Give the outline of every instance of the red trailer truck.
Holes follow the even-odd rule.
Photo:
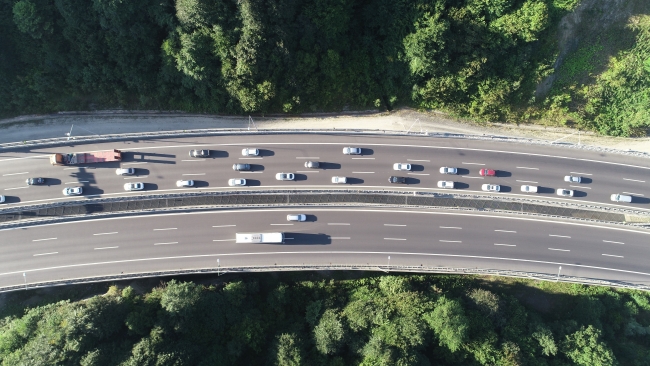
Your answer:
[[[65,154],[55,153],[50,156],[50,163],[53,165],[57,165],[61,166],[66,165],[75,165],[106,162],[118,162],[122,160],[122,155],[121,150],[113,150],[99,151],[87,153],[73,153]]]

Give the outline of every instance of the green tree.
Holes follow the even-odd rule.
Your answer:
[[[293,333],[284,333],[277,337],[275,354],[276,356],[275,364],[278,366],[294,366],[303,365],[305,362],[304,353],[300,339]]]
[[[345,336],[345,329],[339,316],[335,310],[331,309],[327,309],[321,317],[318,324],[314,328],[313,333],[316,344],[316,347],[319,352],[326,355],[335,354],[343,343]]]
[[[469,327],[468,320],[465,315],[464,310],[460,302],[456,300],[449,299],[443,296],[438,299],[435,304],[435,309],[430,313],[425,314],[425,320],[433,330],[438,338],[441,346],[445,346],[453,352],[459,350],[468,337],[467,331]]]
[[[567,335],[563,345],[563,351],[569,359],[578,365],[585,366],[609,366],[618,364],[612,351],[601,339],[601,331],[590,325],[586,327],[582,327],[574,333]]]

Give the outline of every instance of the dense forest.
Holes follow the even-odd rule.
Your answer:
[[[534,99],[536,85],[552,72],[557,51],[555,36],[560,18],[574,9],[580,0],[143,0],[133,1],[103,0],[0,0],[0,115],[100,108],[145,108],[231,114],[281,112],[288,113],[369,108],[389,109],[402,105],[441,110],[481,120],[520,121],[543,117],[551,110],[570,114],[566,94],[553,95],[552,103]],[[650,100],[642,86],[650,86],[650,77],[640,69],[630,78],[622,73],[613,88],[623,94],[629,89],[641,90],[626,105],[612,106],[608,86],[592,91],[594,102],[570,116],[583,127],[614,135],[633,135],[649,125],[643,108]],[[640,56],[637,62],[647,67],[650,61]],[[628,123],[630,113],[636,118]],[[631,102],[635,110],[627,111]]]
[[[313,275],[251,275],[251,276],[199,285],[191,282],[170,281],[140,295],[131,287],[111,286],[106,294],[77,301],[60,301],[26,309],[23,314],[9,315],[0,321],[0,357],[3,365],[329,365],[533,365],[556,366],[650,365],[650,293],[557,283],[508,283],[471,277],[422,275],[383,275],[344,280],[305,278]]]

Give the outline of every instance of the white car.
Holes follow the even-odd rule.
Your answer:
[[[396,171],[410,171],[411,169],[411,164],[405,163],[396,163],[393,165],[393,169]]]
[[[345,177],[334,176],[333,178],[332,176],[332,183],[341,184],[345,184],[347,182],[347,178]]]
[[[538,192],[538,188],[537,186],[525,185],[521,185],[521,192],[530,193],[536,193]]]
[[[0,203],[4,203],[6,199],[4,195],[0,195]]]
[[[84,192],[83,191],[82,187],[68,187],[64,189],[63,190],[63,194],[66,196],[80,195]]]
[[[453,167],[441,167],[439,171],[442,174],[457,174],[458,172],[457,168]]]
[[[287,215],[287,221],[293,221],[302,222],[306,221],[306,215],[304,214],[291,214]]]
[[[230,187],[231,186],[245,186],[246,184],[246,179],[240,178],[235,178],[233,179],[229,179],[228,183]]]
[[[133,168],[119,168],[117,169],[116,170],[116,175],[124,176],[127,175],[132,175],[135,173],[135,169]]]
[[[440,188],[446,188],[453,189],[454,187],[454,182],[452,181],[438,181],[437,185],[439,189]]]
[[[562,196],[573,197],[574,193],[574,190],[569,190],[563,189],[559,188],[561,189],[557,189],[556,192],[557,195]]]
[[[143,190],[144,188],[144,184],[140,182],[132,182],[124,184],[124,190],[127,191],[136,191]]]
[[[296,178],[295,177],[294,173],[277,173],[275,177],[276,177],[276,180],[285,181],[292,181]]]
[[[192,180],[179,180],[176,182],[176,186],[179,187],[190,187],[194,186],[194,181]]]
[[[612,200],[610,201],[618,202],[631,203],[632,201],[632,196],[619,194],[612,194],[610,198]]]
[[[354,147],[344,147],[343,150],[343,154],[348,155],[361,155],[362,150],[360,149],[362,148]]]
[[[482,186],[482,190],[484,191],[495,192],[499,192],[500,190],[500,185],[487,184],[483,184]]]
[[[245,156],[258,156],[259,154],[259,150],[256,148],[246,148],[242,149],[242,155]]]
[[[579,176],[572,176],[568,175],[570,176],[565,176],[564,179],[565,182],[574,183],[581,183],[581,177]]]

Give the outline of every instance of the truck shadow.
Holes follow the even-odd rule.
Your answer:
[[[327,245],[331,244],[331,240],[330,236],[322,233],[317,234],[301,233],[297,233],[285,232],[285,245]]]

